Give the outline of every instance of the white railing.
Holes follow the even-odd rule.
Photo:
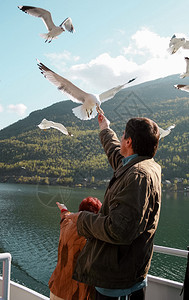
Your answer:
[[[188,254],[188,251],[187,250],[183,250],[174,248],[172,248],[161,246],[154,245],[154,252],[156,252],[164,254],[173,255],[175,256],[187,258]]]
[[[11,282],[11,296],[10,293],[10,276],[11,260],[11,256],[9,253],[0,254],[0,262],[3,262],[3,289],[2,287],[3,293],[3,298],[0,296],[0,300],[26,300],[24,299],[31,300],[49,300],[49,298],[42,295],[17,283]],[[146,295],[146,300],[152,300],[150,299],[157,300],[161,299],[172,300],[179,300],[181,299],[180,295],[183,285],[182,283],[150,275],[148,275],[148,285]],[[171,255],[175,255],[175,256],[187,258],[188,254],[188,250],[184,250],[154,245],[154,252]]]
[[[10,298],[10,281],[11,263],[11,255],[8,253],[0,253],[0,262],[4,263],[3,264],[3,272],[2,276],[3,280],[2,291],[2,297],[0,297],[0,300],[9,300]]]
[[[182,299],[180,295],[181,292],[183,287],[183,283],[171,280],[172,279],[167,279],[150,275],[148,275],[148,285],[146,291],[146,300],[152,300],[150,299],[157,300],[161,299],[166,300],[180,300]],[[172,248],[162,246],[158,246],[154,245],[154,252],[157,252],[162,254],[178,256],[179,257],[187,258],[189,252],[186,250],[184,250]]]

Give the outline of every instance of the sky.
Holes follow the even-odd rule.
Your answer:
[[[189,32],[188,1],[184,0],[179,1],[163,0],[154,1],[148,0],[134,0],[130,1],[122,0],[80,0],[25,0],[24,2],[15,0],[8,0],[0,2],[1,31],[0,60],[0,130],[15,122],[26,117],[33,111],[41,109],[68,98],[40,74],[36,59],[40,61],[55,72],[71,81],[86,92],[99,94],[110,88],[126,82],[133,77],[137,77],[133,85],[178,73],[178,83],[182,83],[179,74],[185,72],[186,68],[184,57],[189,55],[189,49],[180,49],[173,56],[168,53],[169,42],[174,33],[178,37],[184,37],[189,39]],[[50,11],[55,25],[59,25],[66,17],[71,17],[75,29],[75,33],[64,32],[50,43],[45,43],[39,33],[46,33],[47,29],[41,19],[26,14],[18,9],[18,5],[26,5],[40,7]]]

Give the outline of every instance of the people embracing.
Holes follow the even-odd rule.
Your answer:
[[[73,274],[73,279],[79,282],[95,287],[95,300],[102,300],[109,299],[116,300],[120,299],[139,300],[144,300],[147,283],[147,276],[150,266],[153,253],[153,246],[154,236],[158,225],[161,203],[161,167],[155,162],[153,158],[157,151],[159,140],[159,130],[157,124],[148,118],[132,118],[127,123],[120,142],[116,134],[110,127],[110,123],[104,115],[99,114],[98,119],[100,130],[100,139],[103,147],[114,173],[107,188],[102,206],[98,214],[85,211],[65,215],[66,221],[71,220],[76,225],[78,235],[86,238],[87,241],[83,249],[79,254]]]

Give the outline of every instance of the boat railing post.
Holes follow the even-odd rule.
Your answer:
[[[9,253],[0,253],[0,262],[3,262],[3,272],[2,276],[3,280],[2,285],[2,297],[0,297],[0,300],[10,300],[10,282],[11,264],[11,254]]]

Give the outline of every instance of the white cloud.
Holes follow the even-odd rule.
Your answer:
[[[168,47],[170,38],[168,37],[161,37],[156,34],[157,33],[152,32],[146,28],[142,28],[142,29],[137,31],[132,37],[132,39],[135,43],[138,50],[143,50],[141,49],[148,51],[152,56],[153,57],[167,57],[168,55],[167,51],[166,51]]]
[[[0,103],[0,112],[3,112],[3,107]]]
[[[48,53],[44,55],[52,60],[58,60],[63,59],[68,60],[77,61],[81,58],[78,56],[72,56],[72,54],[68,51],[64,50],[66,51],[59,53]]]
[[[77,62],[80,58],[79,56],[73,56],[70,52],[65,50],[64,52],[58,53],[46,53],[45,55],[52,63],[56,68],[60,70],[65,69],[66,69],[67,63]]]
[[[8,112],[13,113],[15,113],[19,115],[20,116],[24,116],[27,109],[27,108],[24,104],[20,103],[21,104],[15,104],[17,105],[12,104],[8,105]]]
[[[112,57],[107,53],[103,53],[96,58],[92,60],[88,63],[87,64],[83,64],[72,66],[71,70],[77,73],[77,71],[87,70],[85,69],[91,70],[94,68],[102,68],[110,70],[108,71],[111,72],[112,72],[115,77],[119,77],[123,72],[124,74],[126,67],[131,72],[135,70],[136,70],[137,64],[131,61],[128,61],[125,57],[120,55],[114,58]]]
[[[169,46],[170,37],[162,37],[146,28],[141,28],[130,39],[129,46],[120,48],[117,56],[113,57],[108,53],[103,53],[88,62],[80,64],[74,64],[70,67],[66,67],[63,76],[70,80],[81,88],[89,92],[98,93],[117,85],[122,84],[133,77],[137,77],[137,80],[132,84],[136,84],[147,81],[170,75],[184,72],[186,68],[184,58],[184,50],[179,50],[175,55],[170,55],[167,50]],[[70,53],[65,52],[61,54],[52,54],[48,56],[60,71],[62,63],[66,66],[66,59],[70,61],[71,57],[72,57]]]
[[[120,55],[116,57],[112,57],[107,53],[103,53],[97,57],[86,64],[81,64],[73,65],[70,69],[69,74],[73,80],[82,80],[88,87],[88,83],[92,88],[92,86],[96,89],[101,90],[123,83],[128,80],[137,69],[137,64],[133,62],[128,60],[123,56]]]

